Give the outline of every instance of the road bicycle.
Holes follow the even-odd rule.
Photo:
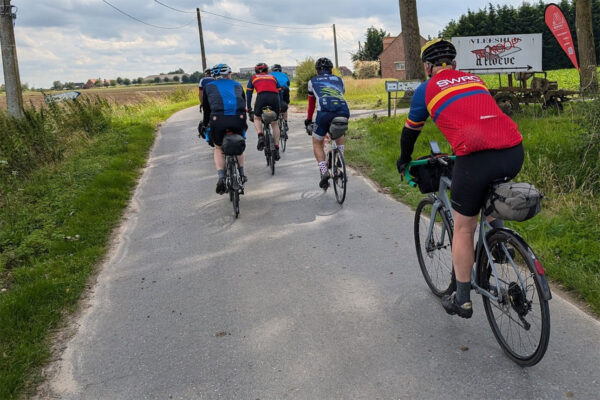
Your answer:
[[[283,118],[282,113],[280,113],[278,119],[278,123],[280,131],[280,148],[282,152],[285,152],[288,138],[288,130],[289,132],[288,123]]]
[[[550,314],[548,302],[552,297],[543,266],[525,240],[516,231],[505,228],[493,228],[487,220],[482,207],[478,230],[478,239],[475,249],[475,261],[471,276],[471,284],[476,293],[481,295],[487,318],[496,339],[507,356],[521,366],[533,366],[543,358],[548,346],[550,331]],[[414,237],[419,265],[426,282],[433,293],[439,297],[454,292],[456,288],[451,249],[454,222],[448,192],[451,185],[451,171],[455,156],[441,155],[437,143],[431,142],[431,156],[409,163],[404,175],[411,186],[418,186],[423,193],[430,193],[417,206],[414,222]],[[416,183],[410,172],[410,167],[419,167],[427,173],[420,173]]]
[[[277,113],[268,106],[263,108],[261,117],[263,129],[263,133],[265,141],[264,152],[266,158],[267,166],[270,166],[271,174],[274,175],[275,171],[275,163],[276,161],[274,156],[275,152],[275,144],[271,128],[271,123],[275,121],[277,117]]]
[[[244,194],[244,180],[239,171],[239,166],[238,155],[242,155],[245,148],[245,140],[243,135],[235,134],[229,130],[225,135],[223,142],[222,149],[225,156],[225,178],[226,190],[229,194],[229,198],[232,203],[235,217],[238,218],[240,210],[239,201],[240,203],[240,195]]]
[[[324,139],[324,149],[326,146],[326,159],[328,172],[332,180],[335,196],[338,203],[341,204],[345,201],[347,189],[347,181],[348,181],[344,156],[342,152],[338,147],[335,140],[331,139],[329,132]],[[306,128],[308,134],[312,136],[313,124],[309,124]]]

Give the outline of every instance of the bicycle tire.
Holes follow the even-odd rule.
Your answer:
[[[264,130],[264,135],[265,141],[264,148],[264,152],[266,160],[267,166],[270,166],[270,160],[271,162],[270,153],[270,142],[269,127],[265,126],[263,126]]]
[[[280,148],[282,152],[285,152],[286,148],[287,140],[287,130],[285,129],[285,125],[284,120],[280,118],[279,120],[280,136]]]
[[[345,200],[347,189],[347,181],[346,166],[345,161],[343,155],[340,150],[336,148],[333,152],[333,156],[331,162],[333,174],[333,185],[336,199],[339,204],[343,204]]]
[[[233,192],[232,188],[233,184],[233,176],[232,171],[233,163],[230,157],[226,157],[226,161],[227,163],[226,168],[226,172],[227,176],[226,177],[227,189],[229,193],[229,200],[233,202]]]
[[[274,140],[270,131],[269,131],[268,135],[269,135],[270,148],[269,153],[269,159],[271,170],[271,175],[275,175],[275,164],[274,151],[275,149],[274,144]]]
[[[240,181],[238,173],[238,164],[236,160],[235,160],[230,164],[231,168],[231,179],[232,185],[230,194],[232,195],[232,200],[234,213],[236,218],[238,218],[240,210],[239,207],[239,201]]]
[[[415,214],[414,227],[414,237],[418,261],[422,273],[427,284],[432,292],[438,297],[453,293],[455,286],[455,276],[453,268],[451,248],[453,231],[453,226],[444,209],[440,207],[436,211],[434,218],[434,224],[431,238],[427,238],[433,210],[434,200],[432,197],[427,197],[418,204]]]
[[[541,288],[535,264],[535,255],[523,239],[514,232],[505,229],[491,230],[485,237],[492,254],[503,254],[503,260],[494,261],[502,294],[501,302],[497,304],[484,295],[483,302],[487,318],[496,339],[507,356],[520,366],[532,366],[541,361],[548,347],[550,332],[550,314],[548,302]],[[496,294],[496,280],[492,275],[492,270],[488,261],[487,253],[483,251],[477,263],[478,283],[482,288]],[[510,259],[518,269],[525,286],[524,292]],[[504,252],[501,244],[507,249],[508,255]],[[518,346],[511,340],[519,340]],[[539,313],[539,321],[535,320]]]

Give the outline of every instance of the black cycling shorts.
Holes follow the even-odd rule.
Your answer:
[[[288,111],[288,102],[287,104],[284,100],[284,102],[280,102],[280,109],[281,113],[284,113]]]
[[[242,135],[247,128],[245,113],[238,113],[240,114],[232,115],[212,114],[210,117],[210,139],[216,146],[221,146],[223,141],[224,135],[228,131]]]
[[[280,109],[279,97],[279,93],[271,92],[262,92],[258,94],[255,102],[254,111],[255,116],[260,117],[262,116],[262,109],[268,106],[279,115]]]
[[[451,198],[452,208],[463,216],[477,216],[483,205],[491,183],[503,179],[509,180],[515,177],[521,169],[524,158],[524,151],[521,143],[516,146],[500,150],[487,150],[475,152],[464,156],[457,156],[452,173]]]

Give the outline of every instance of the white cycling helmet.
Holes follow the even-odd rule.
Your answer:
[[[218,64],[213,67],[212,71],[213,77],[222,77],[231,74],[232,71],[230,67],[226,64]]]

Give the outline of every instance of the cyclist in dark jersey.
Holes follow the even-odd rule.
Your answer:
[[[217,194],[224,194],[226,190],[225,177],[225,159],[221,147],[225,133],[229,131],[245,136],[247,128],[245,105],[245,95],[242,85],[230,79],[231,69],[227,64],[221,64],[214,66],[212,72],[216,80],[207,84],[204,89],[202,105],[203,109],[203,120],[204,126],[209,126],[206,135],[206,140],[214,145],[214,160],[218,176],[216,190]],[[238,156],[239,172],[243,182],[247,181],[244,171],[244,154]]]
[[[478,216],[490,184],[497,179],[513,179],[521,169],[524,157],[521,135],[516,124],[501,111],[482,80],[478,76],[455,70],[456,50],[452,43],[441,39],[434,39],[423,46],[421,56],[427,73],[430,78],[415,90],[408,117],[401,134],[401,153],[396,166],[401,174],[410,161],[415,142],[429,115],[449,142],[457,158],[453,168],[451,192],[451,200],[454,213],[454,230],[452,248],[452,256],[457,285],[456,292],[442,298],[442,305],[449,314],[457,314],[465,319],[472,316],[472,304],[470,300],[470,286],[471,271],[474,261],[474,233],[476,229]],[[494,226],[501,226],[501,221],[493,221]]]
[[[203,91],[205,86],[209,83],[215,80],[212,75],[212,68],[207,68],[204,72],[204,76],[200,79],[198,87],[199,91],[200,110],[201,109],[202,111],[202,105]]]
[[[258,139],[257,150],[261,151],[264,147],[265,141],[262,130],[262,109],[268,105],[278,116],[280,112],[280,86],[275,77],[268,73],[268,65],[265,63],[258,63],[255,67],[256,74],[249,79],[247,86],[247,108],[252,115],[251,103],[253,91],[256,90],[257,94],[254,110],[254,122],[258,135]],[[280,132],[277,120],[271,124],[273,135],[275,148],[274,155],[275,160],[280,160],[279,147]]]
[[[329,187],[329,173],[327,169],[327,164],[325,160],[324,144],[323,140],[328,132],[332,121],[336,117],[344,117],[349,118],[349,108],[344,98],[345,88],[343,80],[339,77],[332,74],[333,64],[328,58],[319,58],[316,62],[315,67],[318,75],[312,78],[308,83],[308,107],[307,118],[305,121],[305,126],[312,124],[312,117],[316,107],[317,113],[312,133],[313,139],[313,149],[315,157],[318,163],[321,176],[319,186],[325,190]],[[345,136],[336,139],[336,145],[343,154],[345,141]]]

